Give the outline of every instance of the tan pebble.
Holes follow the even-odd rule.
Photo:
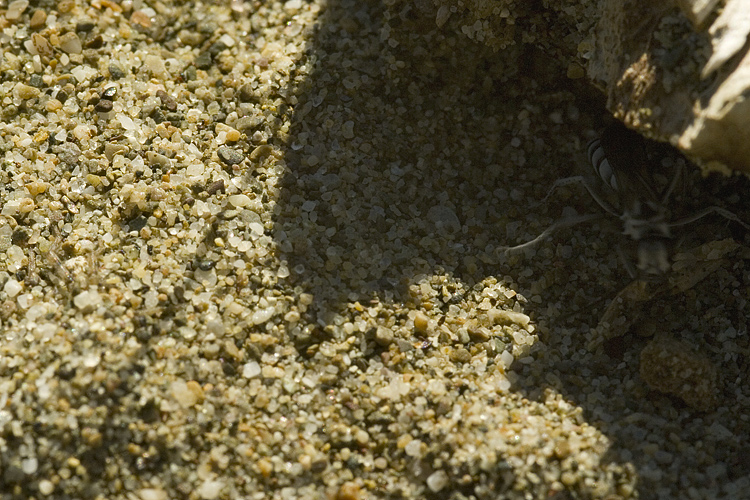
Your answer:
[[[19,200],[18,208],[18,212],[24,214],[28,213],[34,210],[35,204],[33,200],[29,198],[23,198]]]
[[[46,192],[48,186],[46,182],[41,181],[33,181],[27,184],[26,187],[33,198],[39,194]]]
[[[426,333],[429,327],[429,317],[423,313],[417,312],[414,318],[414,326],[417,331],[421,333]]]
[[[488,318],[492,324],[516,324],[525,327],[530,323],[530,317],[523,313],[499,309],[491,309],[488,313]]]
[[[55,485],[50,480],[44,479],[39,482],[38,489],[41,494],[46,496],[51,495],[54,491]]]
[[[485,342],[490,339],[492,335],[490,330],[486,328],[480,327],[475,324],[470,324],[467,328],[468,334],[472,341],[477,342]]]
[[[273,150],[272,145],[262,145],[257,147],[250,153],[249,158],[252,161],[256,161],[271,154]]]
[[[241,360],[243,357],[243,352],[238,349],[233,341],[227,340],[223,345],[225,353],[234,359]]]
[[[96,188],[102,184],[102,179],[100,176],[93,174],[88,174],[87,173],[86,178],[87,183]]]
[[[450,356],[451,361],[461,363],[467,363],[471,361],[471,353],[467,349],[463,348],[458,348],[451,351]]]
[[[353,482],[346,482],[339,487],[336,496],[336,500],[359,500],[361,497],[361,491],[360,486]]]
[[[60,0],[57,4],[57,10],[62,13],[66,13],[71,11],[75,5],[75,0]],[[99,3],[104,7],[107,6],[108,8],[110,3],[108,0],[103,0]],[[119,8],[119,4],[117,7]],[[121,7],[120,10],[121,12]]]
[[[120,154],[125,154],[129,151],[128,147],[123,145],[107,142],[104,147],[104,153],[107,158],[111,163],[115,155]]]
[[[556,443],[554,447],[554,451],[555,457],[561,460],[569,456],[571,452],[571,448],[569,443],[567,440],[563,440]]]
[[[396,444],[398,449],[404,449],[413,439],[412,435],[407,434],[403,434],[398,439]]]
[[[133,24],[139,26],[143,28],[149,28],[152,26],[152,22],[148,15],[144,12],[139,10],[134,12],[131,16],[130,21]]]
[[[40,90],[38,88],[21,83],[17,83],[14,88],[13,92],[15,96],[21,99],[26,100],[34,98],[40,95]]]
[[[574,473],[567,471],[562,473],[560,477],[560,481],[565,485],[570,487],[574,485],[577,481],[577,479]]]
[[[34,12],[29,22],[29,27],[32,29],[36,29],[41,28],[45,24],[47,17],[46,12],[40,9],[34,10]]]
[[[300,321],[301,317],[300,313],[296,310],[292,310],[285,314],[284,319],[284,321],[291,323],[296,323]]]
[[[256,466],[261,475],[267,478],[271,475],[273,471],[273,467],[271,462],[265,458],[257,461]]]
[[[97,430],[90,427],[86,427],[81,430],[81,436],[87,444],[93,446],[97,446],[101,444],[103,437],[101,433]]]
[[[230,142],[235,142],[240,139],[242,134],[236,129],[227,125],[220,123],[216,124],[216,132],[219,133],[224,132],[226,135],[226,140]]]
[[[50,99],[45,106],[48,112],[54,112],[58,111],[62,108],[62,104],[59,100],[55,99]]]
[[[31,38],[32,44],[37,53],[42,56],[47,57],[51,57],[54,55],[54,51],[53,47],[47,38],[38,33],[34,33]]]
[[[41,144],[47,141],[49,137],[49,132],[46,130],[40,130],[35,134],[33,139],[36,144]]]
[[[301,454],[298,459],[298,461],[302,466],[304,470],[309,471],[312,465],[312,459],[309,455],[305,454]]]
[[[393,343],[394,339],[394,335],[391,329],[383,326],[378,326],[376,330],[375,337],[375,341],[381,346],[386,347]]]

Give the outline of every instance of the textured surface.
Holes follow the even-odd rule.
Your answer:
[[[516,44],[532,44],[569,65],[568,76],[586,77],[604,92],[609,110],[618,118],[647,136],[673,144],[706,167],[720,168],[725,166],[747,172],[750,161],[747,118],[750,114],[745,96],[749,85],[746,37],[750,31],[749,0],[656,2],[641,0],[618,1],[614,0],[538,3],[531,9],[526,2],[466,2],[447,0],[434,0],[438,8],[437,22],[441,25],[453,16],[457,18],[450,26],[457,31],[497,49]]]

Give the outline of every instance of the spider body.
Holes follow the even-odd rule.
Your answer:
[[[629,129],[618,121],[604,130],[600,137],[590,142],[587,148],[588,157],[594,175],[581,175],[558,179],[542,201],[546,200],[557,187],[574,184],[582,184],[593,199],[606,214],[621,221],[620,232],[635,245],[636,266],[627,258],[622,259],[631,277],[658,278],[671,270],[670,255],[675,243],[673,229],[688,224],[713,213],[740,224],[746,229],[750,227],[731,212],[719,206],[710,206],[674,221],[671,208],[673,195],[683,177],[684,162],[680,160],[673,162],[669,168],[664,168],[662,162],[649,155],[647,141],[636,132]],[[503,248],[506,254],[531,248],[560,229],[598,218],[602,218],[605,214],[588,214],[558,221],[533,240],[516,246]]]

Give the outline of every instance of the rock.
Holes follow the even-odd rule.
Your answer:
[[[544,9],[532,9],[527,4],[504,0],[460,2],[453,0],[414,3],[416,11],[441,29],[457,31],[496,50],[502,50],[504,59],[513,60],[512,48],[530,44],[566,65],[568,78],[580,77],[584,67],[587,78],[606,95],[608,110],[630,127],[653,139],[671,143],[707,169],[720,169],[725,166],[750,173],[750,142],[746,138],[750,123],[750,102],[744,97],[750,90],[750,56],[746,42],[750,31],[750,0],[689,0],[665,1],[633,0],[626,2],[611,0],[563,2],[546,2]]]
[[[245,157],[241,152],[229,147],[223,146],[219,147],[217,153],[219,158],[224,164],[229,166],[238,164],[242,162]]]
[[[700,28],[707,18],[711,2],[681,2],[682,11],[671,11],[668,3],[639,2],[639,6],[610,1],[603,2],[602,15],[597,23],[594,55],[588,65],[589,76],[605,90],[608,100],[608,108],[628,125],[655,139],[670,142],[707,167],[722,164],[737,169],[748,170],[750,163],[750,143],[745,139],[750,121],[750,108],[743,95],[750,86],[750,60],[743,48],[750,29],[750,0],[729,0],[707,32]],[[626,15],[634,10],[642,14],[638,16]],[[706,81],[711,75],[715,82]]]
[[[642,351],[640,355],[640,376],[651,389],[678,397],[691,407],[700,411],[710,411],[717,406],[720,391],[718,385],[718,370],[709,358],[691,349],[687,344],[666,336],[659,336],[650,342]]]

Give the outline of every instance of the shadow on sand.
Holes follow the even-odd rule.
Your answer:
[[[532,49],[517,46],[498,54],[457,36],[444,36],[435,26],[433,13],[404,5],[400,11],[379,2],[330,1],[304,57],[315,69],[294,91],[297,103],[283,154],[288,169],[280,188],[274,238],[289,264],[293,286],[314,296],[307,313],[319,329],[295,332],[297,347],[303,355],[330,334],[325,328],[353,304],[413,302],[408,288],[426,275],[445,273],[469,288],[492,275],[527,296],[538,295],[543,300],[527,304],[526,311],[533,318],[554,317],[531,365],[516,365],[514,389],[539,402],[550,388],[584,409],[584,419],[610,437],[609,461],[633,463],[639,475],[640,498],[657,498],[659,485],[680,481],[682,473],[664,461],[683,446],[697,446],[689,440],[702,429],[701,416],[684,410],[679,401],[649,393],[638,377],[638,354],[645,341],[625,339],[620,345],[612,344],[609,355],[587,352],[585,333],[596,323],[610,297],[628,281],[622,270],[604,271],[589,263],[612,253],[591,229],[593,243],[581,240],[573,245],[574,254],[553,259],[561,268],[560,282],[540,287],[536,277],[498,261],[491,249],[507,243],[507,221],[526,221],[531,215],[533,200],[539,200],[556,177],[571,173],[584,158],[580,144],[587,131],[601,127],[604,113],[600,100],[565,78],[563,67]],[[676,445],[661,458],[644,452],[644,445],[671,440]],[[613,385],[621,386],[626,397],[601,397],[601,390]],[[690,463],[690,453],[679,464],[686,471],[701,470],[703,463]],[[719,479],[735,480],[739,470],[729,465]],[[707,453],[730,463],[732,451]],[[731,430],[730,414],[717,420]],[[592,206],[581,196],[579,213]],[[560,215],[549,212],[542,223]],[[559,334],[577,329],[581,335]],[[663,423],[661,428],[650,427],[655,420]]]

